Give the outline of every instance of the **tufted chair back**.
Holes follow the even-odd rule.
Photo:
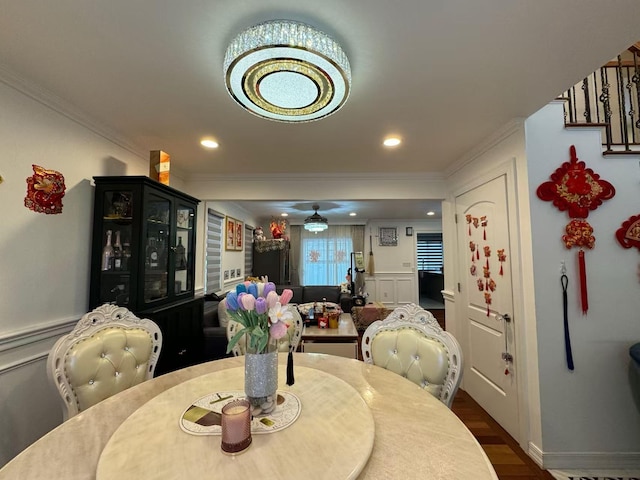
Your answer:
[[[158,326],[150,320],[138,318],[125,308],[109,304],[105,304],[84,315],[71,332],[57,341],[48,355],[47,368],[48,377],[61,396],[64,420],[113,395],[153,377],[156,364],[161,349],[162,335]]]
[[[287,334],[278,341],[278,352],[296,351],[302,335],[303,323],[301,316],[294,305],[289,304],[286,306],[293,315],[293,320],[289,326]],[[228,315],[227,331],[226,329],[228,342],[237,332],[243,328],[241,324],[237,322]],[[245,354],[246,350],[246,343],[242,337],[233,348],[232,352],[234,356],[240,356]]]
[[[403,376],[420,386],[439,399],[450,408],[454,397],[462,379],[462,355],[459,344],[453,336],[441,328],[431,313],[414,304],[397,307],[385,320],[373,322],[364,333],[362,341],[362,352],[365,363],[377,365]]]

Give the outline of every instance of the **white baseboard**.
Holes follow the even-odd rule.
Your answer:
[[[529,442],[528,447],[528,454],[540,468],[543,468],[543,452],[538,446],[531,442]]]
[[[542,453],[542,468],[547,469],[578,470],[636,469],[640,468],[640,452],[556,452],[552,453]]]

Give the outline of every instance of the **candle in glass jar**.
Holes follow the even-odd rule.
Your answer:
[[[239,453],[248,447],[252,442],[250,424],[251,416],[250,405],[247,400],[237,400],[231,402],[223,407],[221,424],[222,428],[222,441],[221,446],[223,451],[227,453]]]

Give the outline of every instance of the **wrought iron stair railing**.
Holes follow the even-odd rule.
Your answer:
[[[617,57],[615,61],[610,62],[572,87],[561,97],[565,102],[565,126],[570,127],[590,127],[597,126],[603,128],[603,155],[622,154],[640,155],[640,41]]]

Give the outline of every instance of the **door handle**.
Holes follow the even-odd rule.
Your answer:
[[[511,323],[512,320],[509,314],[507,313],[503,314],[496,314],[495,319],[498,321],[503,321],[506,323]]]

